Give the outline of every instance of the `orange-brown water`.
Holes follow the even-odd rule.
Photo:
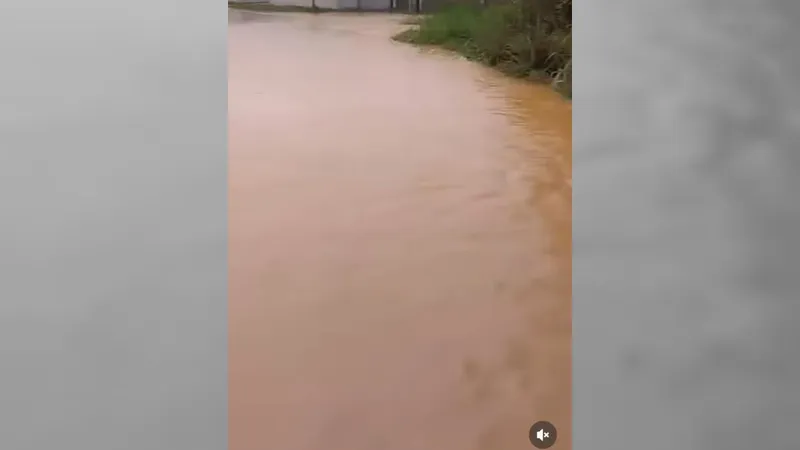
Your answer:
[[[571,107],[547,88],[509,80],[456,57],[391,42],[388,38],[400,28],[399,18],[383,15],[274,15],[229,12],[229,166],[230,173],[229,422],[230,450],[528,450],[528,427],[537,420],[550,420],[560,429],[556,449],[570,449],[571,225]]]

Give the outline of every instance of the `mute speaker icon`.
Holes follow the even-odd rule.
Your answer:
[[[536,432],[536,437],[539,441],[543,441],[546,439],[544,438],[549,438],[549,433],[544,431],[545,430],[541,429]]]
[[[551,423],[544,421],[539,421],[532,426],[529,431],[529,440],[537,449],[547,449],[554,445],[557,437],[557,432],[555,428]]]

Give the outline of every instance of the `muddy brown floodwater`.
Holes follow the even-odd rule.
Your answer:
[[[229,200],[230,209],[229,386],[230,450],[529,450],[528,429],[536,420],[550,420],[560,429],[556,449],[571,449],[571,262],[571,107],[548,89],[506,79],[452,55],[414,48],[388,40],[402,25],[390,15],[323,15],[261,14],[230,11],[229,16]]]

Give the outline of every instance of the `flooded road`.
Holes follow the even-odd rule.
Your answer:
[[[456,57],[391,42],[388,37],[401,28],[399,18],[380,15],[275,15],[229,12],[229,268],[229,449],[235,450],[528,450],[528,427],[537,420],[550,420],[560,429],[556,449],[570,449],[571,108],[548,89],[510,81]]]

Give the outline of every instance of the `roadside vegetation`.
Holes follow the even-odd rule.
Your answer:
[[[396,36],[395,40],[414,44],[439,46],[459,53],[470,59],[489,65],[511,76],[528,78],[552,83],[554,89],[571,99],[572,56],[571,52],[572,0],[509,0],[495,4],[490,1],[490,6],[452,5],[444,8],[439,12],[421,18],[417,25]]]

